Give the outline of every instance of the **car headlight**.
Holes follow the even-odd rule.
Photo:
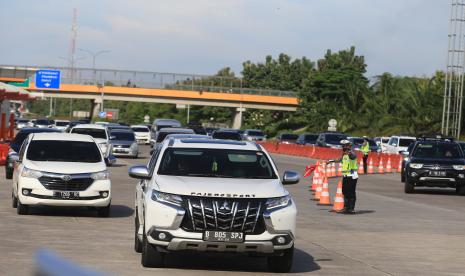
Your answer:
[[[109,172],[105,170],[106,171],[103,171],[92,173],[90,177],[95,180],[105,180],[109,179]]]
[[[155,190],[152,190],[152,197],[151,195],[152,200],[162,202],[173,204],[179,206],[181,206],[182,202],[182,197],[178,195],[160,192]]]
[[[289,206],[292,202],[292,199],[290,195],[286,195],[286,196],[275,198],[271,198],[266,201],[267,210],[271,210],[275,209]]]
[[[98,144],[100,149],[103,154],[105,154],[107,152],[108,148],[108,147],[107,143],[101,143],[99,144]]]
[[[411,163],[409,164],[410,168],[419,169],[423,167],[423,164],[417,163]]]
[[[24,177],[31,178],[35,178],[35,179],[39,178],[43,175],[42,172],[35,170],[30,169],[26,167],[24,167],[21,173],[21,176]]]
[[[461,170],[459,171],[464,170],[465,170],[465,165],[453,165],[453,168],[456,170]]]

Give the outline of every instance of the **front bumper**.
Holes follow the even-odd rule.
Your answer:
[[[137,136],[135,137],[138,144],[150,144],[150,139],[151,141],[150,137]]]
[[[79,199],[59,199],[53,196],[55,191],[46,189],[37,179],[29,178],[20,178],[18,184],[17,196],[21,203],[25,205],[35,205],[58,206],[76,206],[99,207],[104,207],[109,205],[111,200],[111,184],[110,180],[95,180],[85,191],[79,191]],[[30,190],[29,195],[26,196],[22,194],[23,189]],[[108,196],[103,198],[102,194],[104,192],[108,192]]]
[[[138,155],[138,150],[134,150],[130,148],[113,148],[113,150],[112,154],[115,156],[127,156],[134,157]]]
[[[408,168],[406,171],[406,176],[408,181],[416,186],[435,187],[449,187],[453,188],[458,186],[465,185],[465,171],[459,171],[450,169],[440,170],[445,172],[445,175],[435,176],[431,175],[437,170],[427,169],[418,169]]]
[[[244,242],[239,243],[235,242],[221,242],[205,241],[203,238],[204,232],[194,232],[186,231],[180,227],[185,214],[185,210],[179,207],[152,201],[149,205],[145,215],[146,231],[147,241],[163,250],[170,251],[189,251],[210,252],[249,253],[270,255],[279,254],[283,250],[290,248],[294,245],[295,235],[297,209],[294,204],[288,206],[271,212],[265,211],[263,215],[263,219],[266,227],[264,232],[260,234],[245,234]],[[279,237],[285,237],[286,242],[283,244],[278,244],[275,240]],[[142,241],[143,231],[143,225],[138,230],[138,237]],[[160,233],[165,233],[166,240],[161,239],[158,235]]]

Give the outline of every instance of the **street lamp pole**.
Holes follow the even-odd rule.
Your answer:
[[[98,83],[96,81],[96,71],[95,67],[96,61],[97,56],[98,56],[105,53],[109,53],[111,51],[109,50],[104,50],[96,52],[94,52],[90,50],[79,48],[79,50],[87,53],[91,55],[92,57],[92,63],[93,75],[93,79],[94,83]]]

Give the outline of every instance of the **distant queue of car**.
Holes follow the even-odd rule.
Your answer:
[[[315,145],[321,147],[326,147],[338,149],[341,148],[340,141],[343,140],[348,140],[352,142],[354,150],[360,150],[361,147],[365,139],[364,137],[354,137],[338,132],[324,132],[322,133],[307,133],[301,134],[283,133],[277,136],[277,142],[286,144]],[[394,135],[390,137],[383,137],[367,138],[371,152],[396,153],[407,150],[409,145],[416,141],[416,138],[411,136]]]

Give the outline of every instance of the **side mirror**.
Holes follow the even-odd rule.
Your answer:
[[[128,173],[130,177],[138,179],[150,179],[150,177],[148,169],[145,165],[137,165],[129,168]]]
[[[150,151],[150,155],[154,155],[153,154],[155,150],[152,148]]]
[[[105,162],[107,166],[111,166],[116,163],[117,159],[112,155],[107,156],[109,157],[105,157]]]
[[[399,151],[400,154],[404,156],[408,156],[409,155],[409,151]]]
[[[283,175],[283,179],[282,180],[283,185],[287,185],[294,184],[298,183],[300,180],[300,175],[298,172],[292,171],[285,171]]]
[[[117,138],[114,136],[110,136],[109,139],[111,140],[115,140]]]
[[[9,155],[9,159],[14,162],[20,162],[20,156],[16,153],[12,153]]]

